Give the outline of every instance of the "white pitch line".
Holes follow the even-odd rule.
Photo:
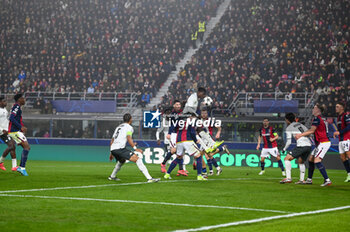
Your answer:
[[[299,216],[322,213],[335,211],[347,209],[350,209],[350,205],[346,206],[338,207],[319,210],[302,212],[298,213],[294,213],[283,215],[282,215],[260,218],[249,220],[240,221],[222,224],[215,225],[211,226],[206,226],[198,228],[187,229],[179,230],[174,231],[176,232],[182,232],[199,231],[208,230],[226,227],[247,224],[251,224],[256,223],[273,220],[277,219],[288,218]]]
[[[70,197],[48,196],[25,195],[1,194],[0,194],[0,197],[10,197],[31,198],[50,199],[71,200],[87,201],[108,202],[128,203],[145,204],[159,205],[178,206],[190,207],[199,208],[211,208],[226,209],[237,210],[258,211],[266,212],[281,213],[290,213],[288,212],[275,210],[261,209],[252,208],[236,207],[223,206],[209,205],[200,205],[184,204],[178,203],[160,202],[138,201],[129,200],[107,199],[85,198]]]
[[[131,182],[131,183],[111,184],[96,185],[78,186],[55,187],[51,188],[46,188],[30,189],[14,190],[10,190],[0,191],[0,194],[4,193],[8,193],[29,192],[46,191],[57,190],[76,189],[91,188],[106,187],[119,186],[138,185],[149,184],[153,184],[155,183],[141,182]],[[227,178],[225,179],[209,179],[209,181],[223,181],[242,180],[259,180],[259,178]],[[193,179],[191,180],[179,180],[161,181],[157,183],[166,183],[187,182],[195,182],[198,180]],[[263,180],[270,179],[281,179],[279,178],[266,178]]]

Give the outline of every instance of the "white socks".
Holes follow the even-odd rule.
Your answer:
[[[17,160],[16,159],[12,159],[12,168],[17,167]],[[5,159],[3,156],[0,156],[0,163],[3,163]]]
[[[305,164],[303,163],[304,164],[299,164],[300,174],[300,181],[304,181],[305,175]]]
[[[121,168],[123,164],[118,161],[116,165],[115,166],[115,167],[112,172],[111,177],[114,178],[115,178],[117,173]]]
[[[12,168],[17,167],[17,160],[16,159],[12,159]]]
[[[183,164],[183,170],[186,171],[186,166],[187,165]]]
[[[152,178],[149,173],[146,167],[143,163],[142,159],[139,158],[136,162],[136,164],[141,172],[142,172],[147,179],[147,180],[152,179]]]
[[[286,173],[286,177],[287,179],[291,179],[291,162],[289,160],[285,160],[285,165]]]

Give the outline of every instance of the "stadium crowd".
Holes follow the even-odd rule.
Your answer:
[[[190,44],[190,35],[193,29],[198,27],[198,20],[208,20],[216,13],[216,9],[222,0],[171,0],[167,1],[157,0],[139,0],[135,1],[125,0],[116,1],[108,0],[64,1],[45,0],[31,1],[20,0],[16,1],[0,0],[0,92],[5,93],[42,91],[40,92],[100,92],[131,91],[138,92],[140,104],[145,105],[161,86],[175,65],[183,56]]]
[[[350,38],[349,19],[350,5],[349,1],[339,0],[330,2],[321,0],[305,1],[297,0],[287,1],[271,0],[267,1],[249,0],[232,1],[230,7],[205,43],[193,57],[183,70],[179,71],[177,80],[172,83],[167,94],[163,97],[162,106],[167,105],[175,99],[185,99],[197,88],[198,84],[207,88],[215,103],[214,108],[219,109],[226,109],[238,92],[285,92],[289,93],[302,92],[318,92],[320,102],[325,105],[327,109],[326,116],[335,116],[334,108],[337,101],[349,102],[350,88],[349,42]]]

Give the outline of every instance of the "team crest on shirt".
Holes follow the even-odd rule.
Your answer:
[[[144,111],[143,114],[143,127],[146,128],[160,128],[161,126],[161,114],[158,109],[157,111]]]

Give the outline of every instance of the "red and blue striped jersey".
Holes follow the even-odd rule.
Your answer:
[[[187,122],[185,122],[183,127],[178,127],[177,135],[177,139],[176,141],[177,143],[187,141],[192,141],[196,142],[196,133],[195,128],[190,125],[187,126]]]
[[[344,112],[344,113],[338,116],[337,121],[337,127],[340,134],[339,135],[339,141],[343,141],[350,140],[350,114]]]
[[[319,114],[318,116],[314,117],[312,124],[312,126],[314,126],[316,127],[315,136],[315,141],[316,145],[323,142],[329,142],[328,134],[328,130],[327,126],[325,122],[321,117]]]
[[[274,132],[275,134],[275,129],[272,127],[270,126],[266,128],[263,127],[259,130],[260,134],[263,138],[264,146],[264,148],[273,148],[277,147],[277,143],[276,140],[272,142],[270,142],[270,138],[275,138]]]
[[[17,103],[15,103],[12,108],[11,110],[11,114],[9,120],[9,132],[14,132],[21,131],[22,125],[23,127],[22,118],[22,111],[20,105]]]
[[[180,119],[182,115],[182,110],[178,111],[173,110],[169,117],[170,121],[169,130],[168,129],[168,134],[175,133],[177,133],[178,129],[178,122]]]

